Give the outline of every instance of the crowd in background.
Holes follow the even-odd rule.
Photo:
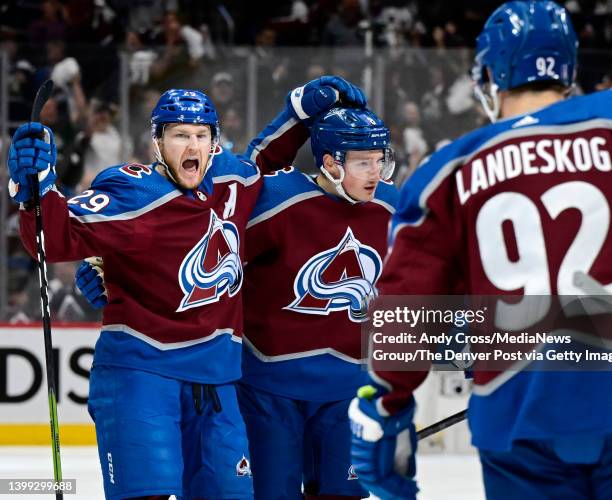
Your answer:
[[[28,119],[35,91],[46,78],[53,78],[56,90],[41,113],[41,121],[54,129],[58,150],[58,184],[67,197],[87,187],[101,169],[127,160],[148,163],[153,160],[148,124],[150,112],[162,91],[171,87],[199,87],[209,94],[220,116],[222,146],[240,153],[248,143],[247,55],[256,57],[257,104],[255,120],[258,131],[279,111],[289,88],[324,74],[337,74],[361,84],[369,68],[372,94],[379,92],[381,108],[377,109],[391,130],[397,160],[396,183],[401,184],[418,166],[423,157],[460,134],[486,122],[472,96],[472,84],[469,77],[474,41],[485,19],[501,1],[295,0],[291,1],[245,2],[238,0],[12,0],[0,2],[0,49],[8,58],[9,125],[11,129]],[[564,3],[570,12],[581,43],[578,92],[589,92],[612,85],[612,0],[570,0]],[[5,227],[8,238],[8,307],[0,320],[18,323],[40,318],[34,262],[20,245],[16,209],[11,205]],[[62,321],[87,321],[99,319],[99,313],[91,310],[74,287],[75,263],[51,265],[51,306],[54,319]],[[121,137],[118,115],[122,77],[129,79],[129,137]],[[315,165],[304,147],[295,164],[311,172]]]

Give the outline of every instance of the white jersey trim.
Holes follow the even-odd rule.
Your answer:
[[[388,203],[382,200],[375,198],[374,198],[370,201],[373,203],[380,205],[392,214],[395,213],[395,209]]]
[[[256,163],[257,156],[273,141],[282,135],[295,125],[299,123],[295,118],[291,118],[281,126],[272,134],[264,138],[261,143],[255,146],[249,158],[252,162]]]
[[[175,189],[151,203],[139,209],[115,215],[94,214],[88,215],[77,215],[69,210],[69,216],[77,220],[82,223],[90,223],[114,221],[129,220],[139,217],[165,204],[182,195],[180,191]]]
[[[319,191],[311,191],[302,193],[292,197],[277,205],[271,209],[262,213],[249,221],[247,225],[247,229],[274,216],[289,207],[302,201],[320,196],[324,196],[324,193]]]
[[[327,354],[331,355],[349,363],[361,365],[366,363],[367,359],[355,359],[332,348],[324,348],[301,352],[274,356],[268,356],[260,352],[249,340],[244,334],[243,336],[244,345],[249,348],[253,355],[261,361],[266,362],[277,362],[293,360],[322,355]]]
[[[212,178],[213,183],[217,184],[222,183],[232,182],[232,181],[241,183],[246,187],[250,186],[254,184],[259,180],[261,176],[259,172],[255,174],[248,177],[241,176],[236,174],[231,174],[216,176]]]
[[[163,343],[153,339],[146,335],[123,324],[113,324],[109,325],[102,325],[101,332],[121,332],[132,336],[160,350],[165,351],[188,347],[207,342],[222,335],[230,335],[233,342],[242,343],[242,339],[234,335],[234,330],[230,328],[224,329],[217,329],[211,334],[203,338],[183,342]]]
[[[475,150],[467,154],[454,158],[445,164],[425,187],[419,197],[419,206],[424,214],[416,221],[412,223],[406,223],[399,225],[394,229],[393,238],[402,227],[407,226],[418,226],[423,223],[429,211],[426,205],[428,198],[439,186],[454,170],[458,164],[464,164],[469,162],[475,156],[485,149],[490,148],[502,142],[513,139],[535,135],[548,134],[567,134],[579,132],[595,128],[612,128],[612,120],[598,118],[577,123],[573,123],[564,125],[540,125],[517,129],[510,129],[504,132],[498,134],[482,144]]]
[[[518,373],[524,370],[526,366],[535,362],[531,360],[521,360],[511,365],[509,369],[505,371],[496,378],[485,384],[473,386],[473,394],[480,396],[488,396],[495,391]],[[611,342],[603,338],[594,337],[588,333],[570,329],[555,329],[550,331],[550,335],[568,336],[577,341],[583,344],[596,347],[596,348],[609,350],[612,346]],[[545,349],[545,344],[539,344],[535,350],[541,352]]]

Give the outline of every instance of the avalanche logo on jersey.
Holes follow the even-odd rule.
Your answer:
[[[239,254],[240,243],[238,230],[233,223],[220,219],[212,209],[207,232],[203,237],[190,251],[181,264],[179,272],[179,282],[184,295],[177,312],[204,305],[218,301],[223,294],[227,292],[231,298],[240,290],[243,279],[243,273],[241,261]]]
[[[294,284],[295,300],[283,309],[309,314],[327,315],[331,312],[346,310],[352,322],[364,322],[367,318],[367,306],[376,294],[374,286],[381,273],[382,261],[375,249],[359,242],[354,236],[349,226],[339,245],[316,255],[303,266],[296,277]]]

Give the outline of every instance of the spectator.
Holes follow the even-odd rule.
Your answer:
[[[95,321],[99,320],[101,315],[99,311],[94,310],[76,287],[74,276],[76,271],[76,263],[72,262],[62,262],[54,264],[50,267],[53,277],[49,282],[49,302],[51,315],[53,320],[68,322],[71,321]]]
[[[33,20],[28,29],[30,42],[39,44],[53,40],[65,40],[67,31],[66,16],[65,6],[57,0],[44,0],[41,4],[42,15],[41,18]]]
[[[423,131],[421,128],[421,118],[418,106],[415,102],[410,101],[403,104],[401,121],[404,126],[402,133],[403,144],[406,161],[405,168],[400,170],[397,177],[397,182],[400,186],[414,172],[424,157],[428,149],[428,145],[425,139]]]
[[[150,89],[140,89],[136,92],[133,92],[132,107],[130,111],[132,127],[131,134],[132,140],[135,145],[134,157],[131,159],[137,163],[149,164],[156,158],[151,139],[150,118],[150,110],[153,109],[162,93],[157,90],[148,88]]]
[[[449,132],[446,121],[447,114],[446,101],[447,92],[448,92],[445,72],[441,61],[437,61],[437,64],[430,66],[429,71],[429,81],[428,90],[422,95],[420,104],[423,120],[428,126],[428,131],[431,135],[430,139],[431,143],[436,143],[440,140],[448,138]]]
[[[84,141],[85,147],[84,162],[85,170],[82,182],[84,186],[89,186],[94,177],[104,168],[121,163],[122,153],[122,141],[119,132],[113,124],[113,118],[117,105],[92,99],[89,108],[89,117],[86,130],[81,132],[77,137],[77,141]]]
[[[326,74],[325,66],[323,64],[316,62],[312,62],[314,63],[309,64],[306,71],[306,76],[303,81],[310,81],[314,79],[318,78]]]
[[[216,49],[211,35],[209,26],[206,24],[202,24],[199,29],[202,39],[202,48],[203,50],[202,57],[210,61],[214,61],[216,58]]]
[[[30,300],[31,285],[35,284],[36,268],[36,263],[23,247],[19,237],[19,222],[17,213],[12,213],[4,224],[8,252],[7,269],[8,273],[7,308],[0,319],[2,321],[6,321],[12,324],[25,323],[36,320],[40,316],[39,301]]]
[[[235,94],[234,79],[230,73],[222,71],[214,74],[211,81],[210,92],[211,101],[215,103],[216,110],[220,116],[224,115],[230,107],[236,106],[237,95]]]
[[[327,24],[323,33],[323,43],[327,45],[338,46],[351,46],[360,45],[363,43],[358,33],[358,25],[363,16],[358,0],[342,0],[337,12],[332,15]]]
[[[19,46],[17,42],[17,33],[9,29],[2,29],[0,32],[0,53],[4,53],[7,58],[9,75],[8,81],[9,115],[9,120],[15,122],[23,121],[29,118],[31,105],[33,99],[36,91],[36,86],[34,78],[35,68],[30,61],[19,56]]]
[[[6,313],[2,319],[12,325],[23,324],[27,324],[40,318],[33,306],[34,301],[30,300],[30,295],[28,289],[28,284],[30,281],[30,276],[26,274],[13,272],[9,277],[8,290],[8,301]]]
[[[244,125],[244,121],[241,113],[234,108],[230,107],[220,116],[221,130],[221,134],[220,143],[223,148],[232,151],[237,154],[242,153],[246,148],[248,142]]]
[[[163,44],[161,56],[158,60],[154,62],[151,68],[154,76],[160,78],[170,74],[172,70],[186,64],[192,67],[196,66],[199,60],[204,55],[203,38],[201,33],[189,26],[182,24],[177,13],[173,11],[168,11],[164,16],[162,25],[153,36],[154,43]]]
[[[68,198],[74,194],[83,174],[84,151],[82,145],[76,140],[80,124],[71,119],[66,100],[62,98],[61,94],[55,94],[46,103],[41,112],[40,121],[54,130],[57,150],[57,161],[56,166],[58,174],[58,187]]]
[[[134,31],[127,31],[125,35],[125,41],[124,46],[126,54],[129,56],[129,76],[131,84],[140,85],[145,85],[149,83],[151,67],[157,57],[155,51],[144,46],[140,35]]]
[[[391,48],[397,48],[405,43],[406,37],[413,25],[414,21],[414,14],[409,7],[400,7],[388,6],[383,9],[374,21],[380,33],[379,38],[379,42]]]

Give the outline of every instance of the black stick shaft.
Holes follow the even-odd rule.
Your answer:
[[[32,175],[34,211],[35,209],[36,233],[42,317],[45,351],[45,358],[49,408],[52,452],[54,475],[55,483],[62,483],[62,477],[59,432],[59,426],[57,410],[56,381],[51,332],[51,325],[49,303],[43,228],[39,189],[39,180],[37,175]],[[31,121],[35,122],[39,121],[42,108],[50,96],[53,88],[53,83],[50,79],[42,84],[37,93],[32,108]],[[56,500],[63,500],[63,493],[60,489],[56,494]]]
[[[420,440],[424,439],[453,425],[465,419],[467,415],[467,409],[452,415],[417,432],[417,439]]]

